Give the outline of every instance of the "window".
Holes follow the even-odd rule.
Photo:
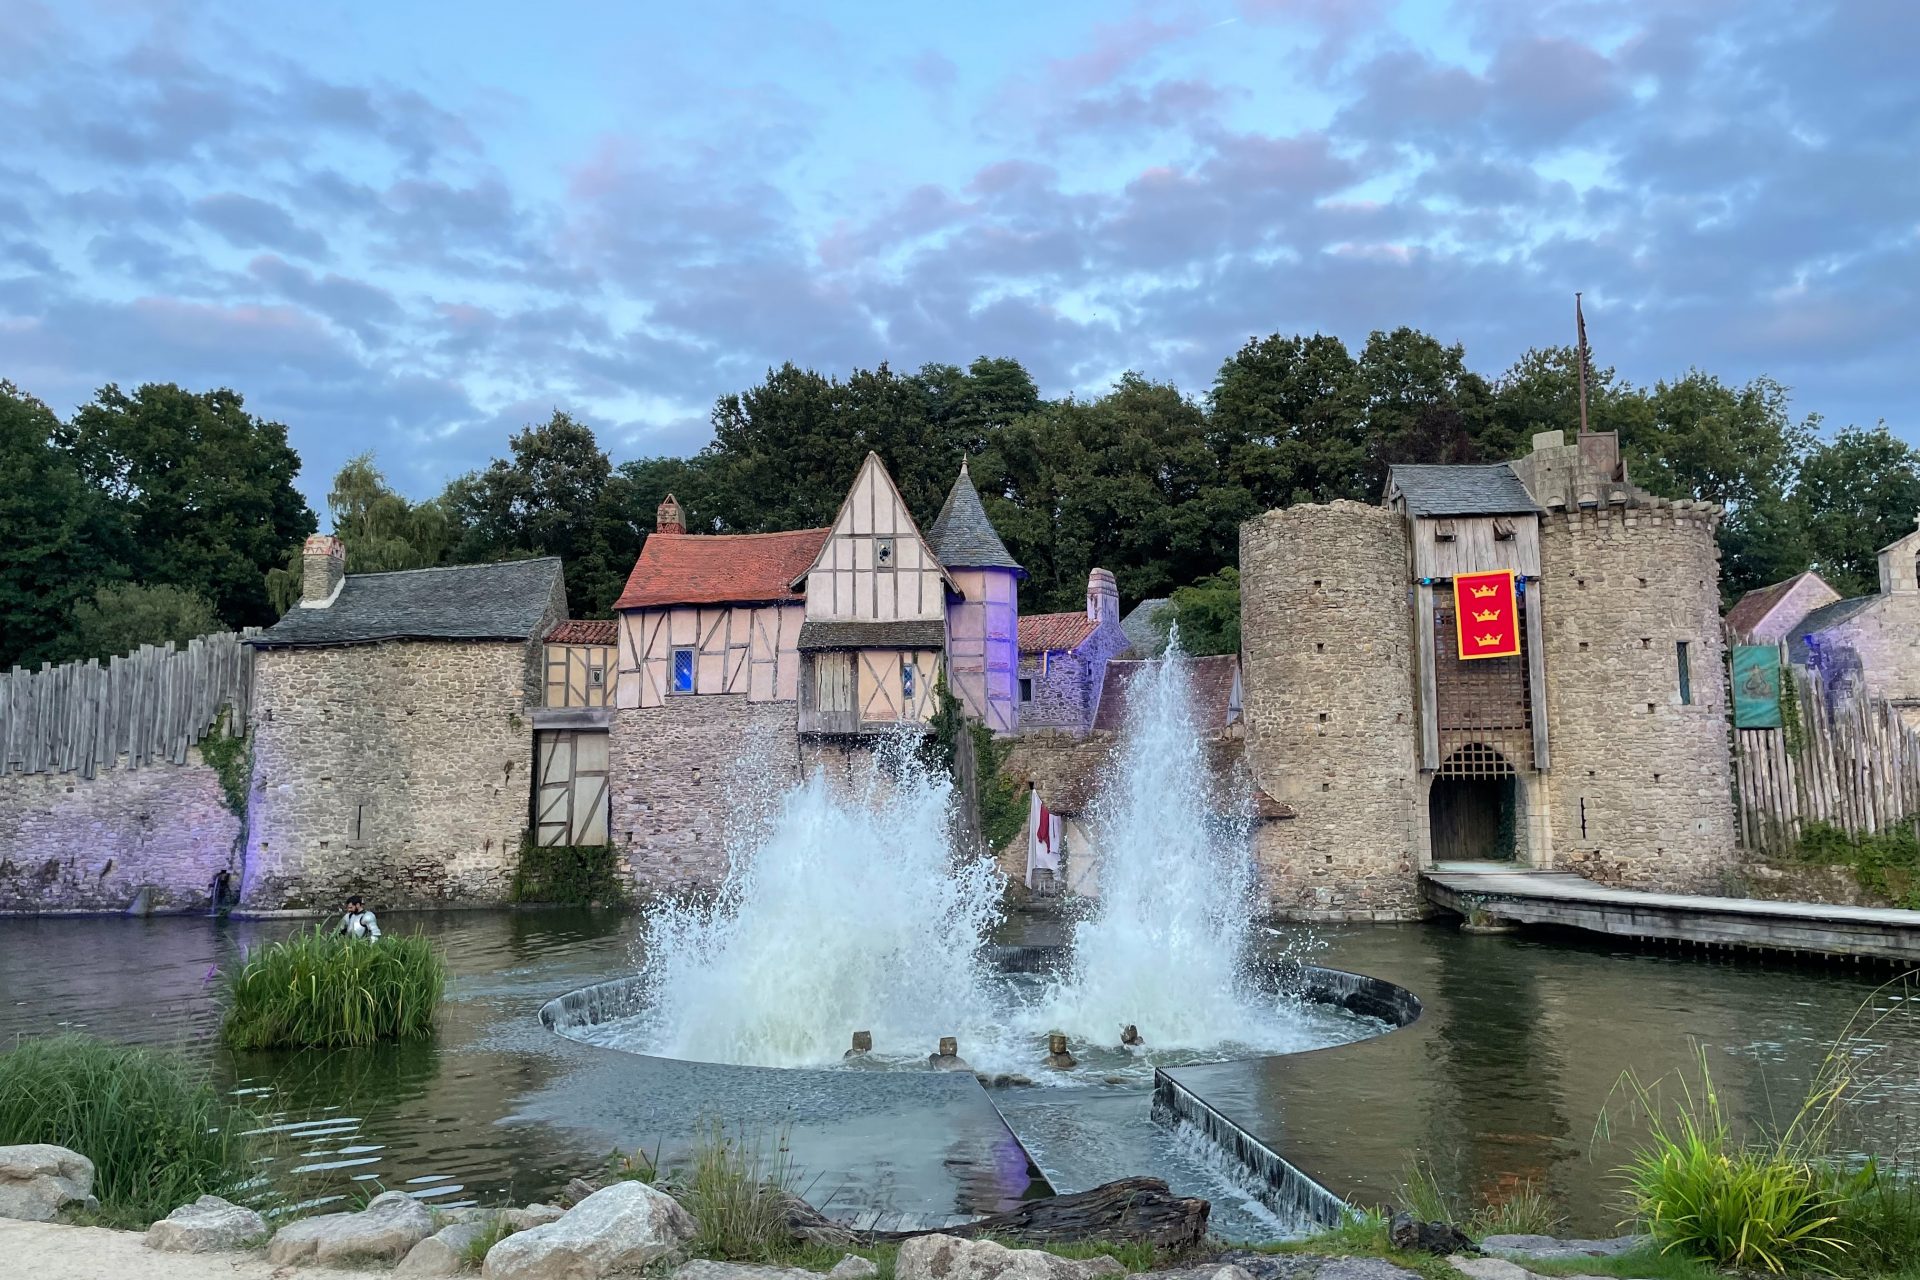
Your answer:
[[[892,565],[894,553],[894,539],[890,537],[876,538],[875,549],[876,564],[883,566]]]
[[[1029,677],[1020,677],[1019,682],[1019,700],[1024,703],[1031,702],[1033,698],[1033,680]]]
[[[917,678],[916,665],[912,662],[903,662],[901,672],[901,681],[903,700],[909,705],[914,701]]]
[[[603,667],[588,667],[587,672],[587,684],[589,689],[598,689],[603,687],[606,673]]]
[[[1693,701],[1691,693],[1690,650],[1689,641],[1677,641],[1676,646],[1680,702],[1689,706]]]
[[[679,694],[692,694],[695,690],[695,676],[694,649],[688,648],[675,648],[672,652],[672,675],[671,692]]]

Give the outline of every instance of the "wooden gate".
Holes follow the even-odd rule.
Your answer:
[[[542,730],[537,734],[537,783],[535,799],[536,842],[543,846],[570,845],[602,845],[608,843],[608,734],[604,731]]]

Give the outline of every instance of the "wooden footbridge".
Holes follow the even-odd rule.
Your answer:
[[[1421,875],[1424,894],[1433,903],[1478,923],[1558,926],[1626,938],[1679,945],[1845,957],[1920,966],[1920,911],[1634,891],[1603,886],[1573,874],[1486,863],[1439,863]]]

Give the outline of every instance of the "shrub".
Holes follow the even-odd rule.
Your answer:
[[[437,948],[423,936],[388,935],[376,941],[344,937],[316,928],[283,941],[250,950],[240,964],[222,975],[225,1009],[222,1034],[237,1049],[359,1046],[381,1041],[420,1038],[432,1033],[434,1013],[444,991],[446,968]]]
[[[1810,821],[1803,826],[1795,852],[1800,861],[1816,865],[1845,866],[1851,870],[1857,883],[1868,893],[1902,908],[1920,909],[1920,833],[1916,832],[1915,818],[1908,817],[1874,834],[1852,833],[1825,821]]]
[[[144,1227],[204,1193],[236,1197],[249,1180],[257,1122],[251,1113],[218,1094],[202,1076],[174,1057],[148,1050],[112,1044],[80,1035],[28,1040],[0,1056],[0,1144],[51,1143],[77,1152],[94,1161],[101,1218],[115,1226]]]
[[[580,906],[592,904],[625,905],[629,898],[620,874],[617,852],[613,846],[541,846],[528,837],[523,840],[511,890],[512,902]]]
[[[665,1187],[698,1222],[699,1234],[689,1248],[695,1256],[738,1261],[775,1261],[793,1250],[793,1237],[788,1222],[793,1167],[784,1133],[770,1143],[743,1133],[730,1133],[720,1121],[712,1121],[700,1136],[685,1168],[674,1170]]]

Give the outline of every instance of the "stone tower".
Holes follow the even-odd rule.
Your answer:
[[[994,530],[963,460],[959,474],[929,532],[928,539],[934,554],[949,573],[959,593],[947,605],[947,672],[951,689],[968,713],[982,720],[995,732],[1012,733],[1018,729],[1018,583],[1026,574]]]

